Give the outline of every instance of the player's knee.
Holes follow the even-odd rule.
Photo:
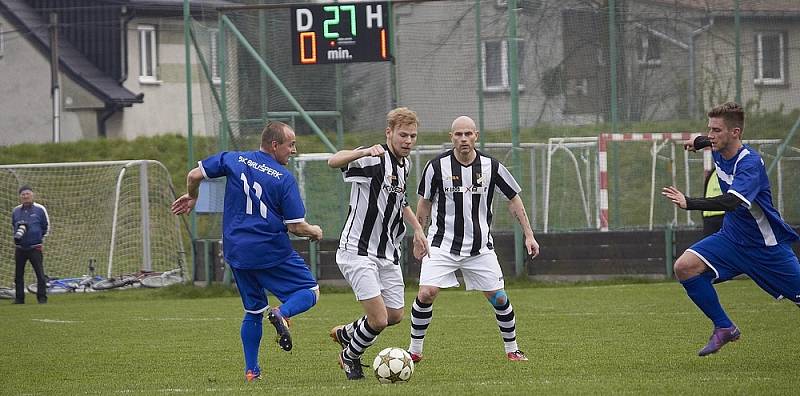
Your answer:
[[[417,297],[419,301],[426,304],[430,304],[434,301],[438,294],[439,289],[437,288],[422,286],[419,290]]]
[[[680,280],[685,280],[702,273],[707,269],[704,264],[693,256],[689,256],[686,254],[682,254],[675,262],[673,266],[673,270],[676,276]]]
[[[507,303],[508,299],[507,293],[502,289],[492,292],[491,292],[486,295],[487,299],[492,306],[497,307],[505,305]]]
[[[389,312],[387,318],[387,325],[390,326],[396,325],[402,321],[404,315],[404,311],[401,308],[400,310],[392,311]]]

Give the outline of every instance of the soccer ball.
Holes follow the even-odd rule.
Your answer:
[[[409,354],[404,349],[391,347],[381,350],[374,359],[372,367],[379,382],[383,384],[402,382],[408,381],[413,373],[414,369],[414,364]]]

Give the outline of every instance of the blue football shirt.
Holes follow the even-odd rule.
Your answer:
[[[294,252],[287,231],[286,224],[304,222],[305,210],[294,176],[270,155],[260,151],[248,152],[220,152],[199,162],[199,167],[205,178],[227,177],[224,200],[223,223],[223,248],[225,260],[235,269],[259,269],[273,267],[285,261]]]
[[[728,160],[724,159],[718,152],[713,152],[713,158],[716,164],[716,172],[722,193],[729,192],[740,198],[744,203],[732,211],[725,212],[721,234],[734,242],[744,246],[762,247],[767,246],[774,246],[780,243],[790,243],[798,239],[797,233],[783,221],[778,212],[773,206],[769,181],[763,159],[757,152],[747,145],[743,145],[734,157]]]

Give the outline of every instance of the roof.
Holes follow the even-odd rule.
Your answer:
[[[741,15],[746,16],[788,16],[795,17],[800,15],[800,1],[796,0],[739,0],[739,7]],[[710,15],[733,16],[736,6],[736,0],[644,0],[647,2],[657,4],[701,11],[708,11]]]
[[[182,10],[183,6],[184,0],[122,0],[122,2],[133,8],[147,10]],[[205,9],[215,9],[218,7],[234,5],[239,4],[235,1],[215,0],[190,0],[190,10],[195,11]]]
[[[71,44],[66,40],[61,40],[58,45],[59,57],[61,71],[75,80],[78,84],[92,93],[106,103],[127,106],[143,102],[143,94],[135,94],[125,88],[117,81],[96,67]],[[0,12],[20,29],[31,34],[24,35],[46,56],[50,53],[48,25],[49,23],[42,18],[36,10],[31,7],[23,0],[0,0]]]

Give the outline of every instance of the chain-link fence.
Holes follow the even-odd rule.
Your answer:
[[[767,164],[780,155],[784,159],[771,172],[774,193],[788,221],[800,224],[800,205],[790,191],[800,177],[797,158],[800,141],[794,137],[800,98],[791,88],[793,80],[800,78],[800,52],[795,42],[800,32],[800,3],[792,1],[576,0],[442,0],[368,3],[387,7],[388,47],[392,62],[294,65],[291,42],[297,38],[298,6],[245,2],[239,7],[201,6],[192,25],[193,44],[205,67],[198,77],[204,82],[202,116],[218,137],[218,145],[207,150],[256,148],[263,124],[270,119],[286,120],[301,134],[325,135],[336,148],[349,148],[345,142],[382,143],[386,112],[396,106],[408,106],[420,115],[423,143],[445,142],[451,121],[464,113],[476,119],[487,143],[484,149],[505,163],[523,186],[526,205],[536,230],[575,230],[600,228],[597,148],[590,142],[606,132],[702,132],[705,128],[704,113],[714,104],[737,99],[748,111],[745,139],[776,139],[762,149]],[[699,196],[702,189],[702,157],[672,153],[672,142],[653,155],[651,143],[610,143],[607,154],[610,229],[658,227],[677,221],[672,207],[658,197],[653,202],[651,189],[677,182]],[[300,158],[293,163],[305,183],[308,218],[329,230],[339,230],[346,212],[347,189],[338,173],[319,161]],[[435,149],[424,147],[413,156],[418,172]],[[495,229],[511,229],[505,210],[496,208]],[[547,138],[588,137],[590,141],[559,146]],[[676,222],[682,226],[700,222],[690,216]],[[345,11],[338,22],[348,27]],[[319,2],[308,2],[306,8],[316,7]]]

